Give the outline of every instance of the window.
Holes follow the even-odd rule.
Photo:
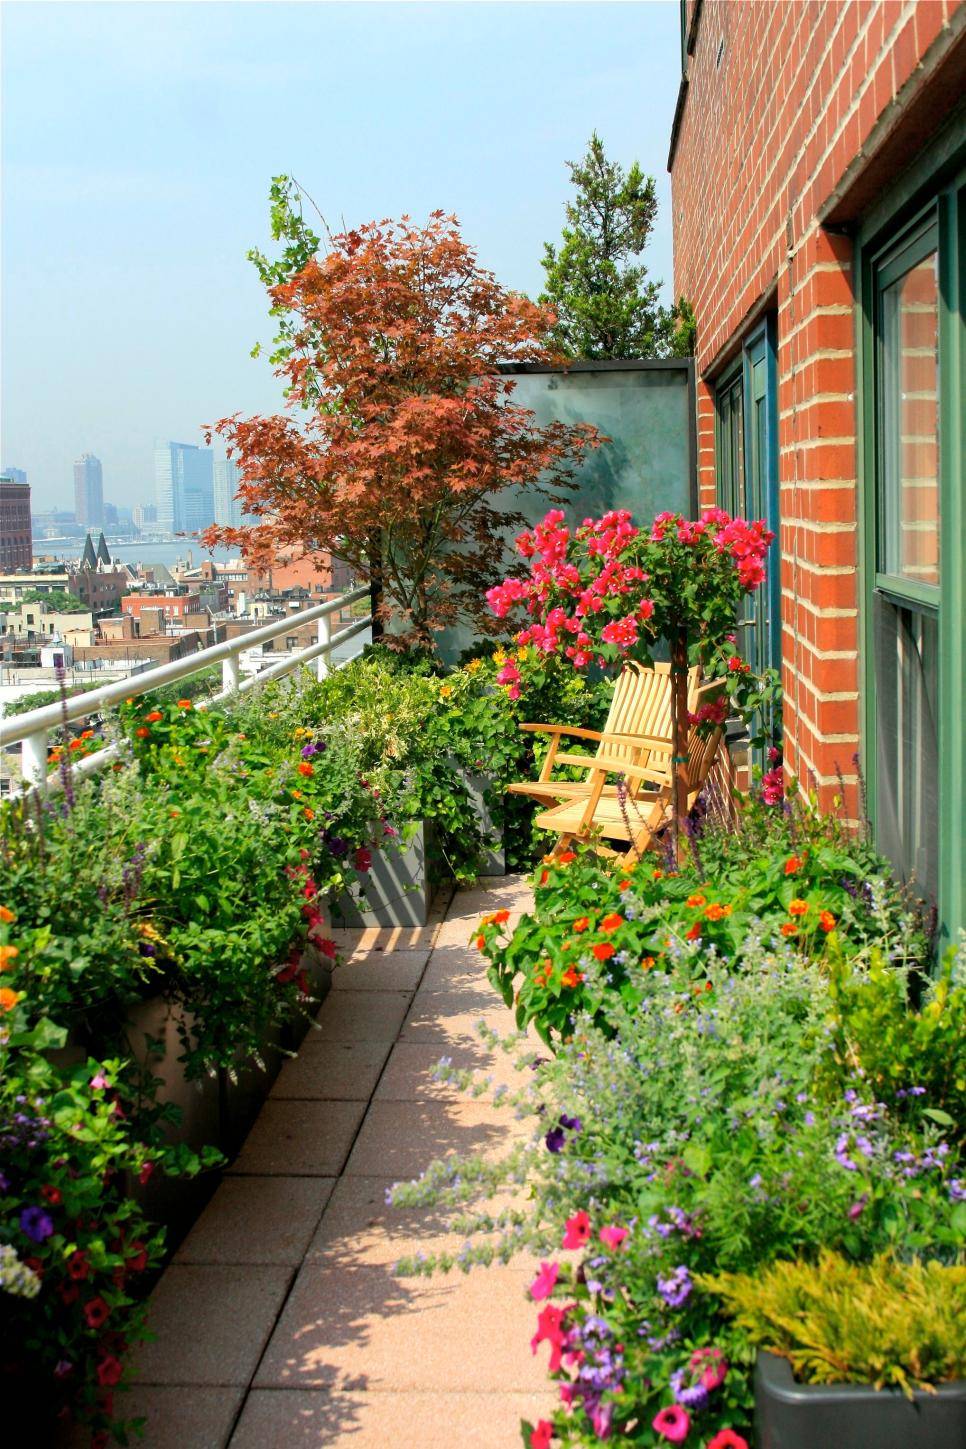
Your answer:
[[[780,578],[778,540],[777,418],[774,321],[770,318],[745,337],[740,358],[716,387],[716,468],[718,504],[730,513],[752,519],[763,518],[776,536],[769,553],[766,584],[747,601],[738,630],[738,648],[758,673],[769,667],[780,668],[781,648]]]
[[[963,284],[961,257],[966,178],[963,173],[918,195],[918,202],[859,238],[862,273],[862,395],[865,420],[862,455],[864,532],[863,758],[876,841],[916,896],[937,913],[941,950],[964,922],[963,793],[966,771],[963,718],[964,621],[962,340]]]

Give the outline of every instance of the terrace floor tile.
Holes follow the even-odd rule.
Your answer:
[[[285,1063],[270,1093],[271,1099],[327,1099],[368,1101],[374,1090],[392,1046],[391,1041],[328,1041],[317,1032],[310,1029],[296,1057]]]
[[[382,1393],[258,1389],[251,1393],[231,1443],[231,1449],[315,1449],[322,1445],[345,1444],[357,1449],[436,1449],[458,1445],[463,1449],[510,1449],[520,1443],[520,1419],[535,1422],[553,1408],[553,1398],[547,1394],[422,1392]]]
[[[359,1041],[370,1043],[394,1041],[406,1016],[411,1000],[411,993],[406,991],[339,990],[330,992],[317,1016],[318,1030],[312,1033],[316,1041],[343,1042]]]
[[[230,1174],[326,1177],[337,1176],[345,1163],[366,1109],[366,1103],[362,1101],[268,1099],[264,1105],[235,1162],[229,1170]]]
[[[332,977],[332,990],[387,991],[414,991],[419,984],[430,953],[429,948],[420,951],[398,950],[370,954],[351,960],[336,967]]]
[[[204,1264],[278,1264],[294,1266],[300,1264],[330,1196],[335,1179],[331,1177],[253,1176],[226,1176],[175,1255],[174,1262]]]

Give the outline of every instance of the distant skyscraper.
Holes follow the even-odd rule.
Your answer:
[[[117,506],[109,502],[105,502],[103,510],[104,517],[103,521],[106,528],[116,528],[118,521],[118,511]]]
[[[12,482],[23,484],[27,484],[27,474],[24,470],[13,467],[4,467],[2,470],[2,476]]]
[[[86,452],[74,465],[75,519],[79,525],[89,528],[102,528],[104,521],[102,464],[98,458]]]
[[[30,486],[24,481],[14,481],[8,472],[0,477],[0,572],[10,572],[18,570],[29,570],[32,566],[32,529],[30,499]]]
[[[134,526],[141,530],[148,526],[157,524],[158,513],[156,505],[136,505],[133,509],[132,514]]]
[[[175,442],[163,442],[155,445],[155,475],[157,494],[157,520],[159,527],[169,532],[195,533],[209,526],[215,521],[213,483],[213,456],[210,450]]]
[[[243,521],[242,504],[235,496],[239,481],[239,474],[237,466],[231,459],[214,461],[214,499],[215,521],[220,525],[238,527]]]

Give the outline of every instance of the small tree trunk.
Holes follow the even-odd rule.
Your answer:
[[[687,701],[688,691],[688,644],[686,631],[680,629],[673,638],[671,651],[672,725],[673,751],[673,835],[676,861],[679,868],[683,865],[685,853],[685,824],[688,808],[688,775],[687,770],[689,733]]]
[[[383,621],[379,613],[384,599],[384,583],[382,561],[382,538],[381,531],[377,529],[369,533],[366,550],[369,563],[369,576],[372,619],[371,634],[374,643],[383,637],[385,631]]]

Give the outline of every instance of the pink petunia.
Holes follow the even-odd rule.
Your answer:
[[[707,1449],[749,1449],[748,1441],[742,1436],[729,1428],[724,1428],[717,1433],[708,1443]]]
[[[599,1233],[600,1240],[609,1248],[613,1250],[619,1247],[628,1235],[628,1229],[614,1225],[610,1225],[602,1228]]]
[[[551,1422],[541,1419],[531,1432],[529,1439],[530,1449],[549,1449],[553,1432]]]
[[[691,1425],[690,1417],[686,1409],[682,1405],[675,1404],[661,1409],[652,1421],[652,1427],[658,1435],[671,1443],[683,1443],[689,1433]]]
[[[565,1225],[565,1232],[562,1243],[563,1248],[569,1250],[579,1249],[585,1246],[589,1240],[591,1233],[591,1226],[589,1216],[585,1211],[581,1210],[569,1219]]]
[[[531,1297],[535,1301],[540,1301],[549,1298],[557,1281],[559,1273],[559,1264],[541,1262],[540,1269],[530,1288]]]

